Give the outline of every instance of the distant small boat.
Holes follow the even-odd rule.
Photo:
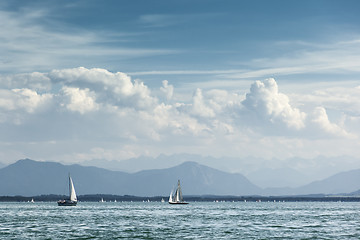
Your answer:
[[[33,203],[34,203],[34,199],[32,198],[30,202]]]
[[[180,184],[180,180],[178,180],[178,185],[176,190],[174,194],[173,195],[173,190],[170,194],[169,199],[169,204],[189,204],[183,200],[182,192],[181,189]]]
[[[103,198],[100,199],[102,200],[98,201],[102,203],[105,202]]]
[[[162,198],[161,201],[163,203],[166,201]]]
[[[77,202],[77,198],[73,182],[71,177],[69,173],[69,199],[60,200],[56,203],[58,203],[58,206],[76,206]]]

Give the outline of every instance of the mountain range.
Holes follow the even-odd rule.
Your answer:
[[[311,182],[324,179],[340,172],[348,171],[355,168],[360,168],[360,159],[347,156],[330,157],[318,156],[312,159],[294,158],[288,159],[284,161],[277,159],[268,160],[249,156],[244,158],[203,156],[197,154],[179,153],[170,155],[161,154],[156,157],[141,156],[124,160],[116,160],[96,159],[80,162],[84,166],[94,166],[107,169],[127,172],[132,173],[138,172],[142,170],[163,169],[173,167],[185,162],[190,161],[196,162],[200,164],[226,172],[233,173],[241,173],[253,183],[262,188],[286,187],[295,188],[311,183]]]
[[[53,162],[41,162],[28,159],[24,159],[1,169],[0,170],[0,195],[16,196],[14,195],[31,196],[46,194],[53,194],[68,195],[68,183],[67,177],[70,172],[74,181],[76,190],[78,194],[109,194],[124,195],[147,196],[167,196],[175,186],[179,178],[180,180],[184,195],[231,195],[235,196],[258,195],[294,195],[317,194],[334,194],[355,192],[360,189],[360,169],[340,173],[320,181],[316,181],[296,188],[261,188],[249,181],[244,175],[237,173],[230,173],[212,168],[195,162],[185,162],[179,165],[163,169],[155,169],[139,171],[134,173],[129,173],[121,171],[113,171],[96,167],[75,165],[65,165]]]
[[[70,172],[78,194],[111,194],[124,195],[151,196],[168,195],[180,179],[184,194],[189,195],[199,195],[203,194],[224,195],[230,194],[235,195],[248,195],[261,193],[261,189],[253,184],[240,174],[231,174],[207,167],[194,162],[186,162],[177,166],[165,169],[144,170],[132,174],[119,171],[112,171],[95,167],[86,167],[78,165],[63,165],[59,163],[49,162],[40,162],[26,159],[18,161],[4,168],[0,169],[0,195],[17,195],[30,196],[42,194],[67,194],[67,176]]]

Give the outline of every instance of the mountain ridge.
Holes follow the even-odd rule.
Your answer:
[[[162,169],[152,169],[139,171],[134,173],[130,173],[119,171],[114,171],[91,166],[82,166],[77,164],[69,165],[53,162],[41,162],[28,159],[23,159],[0,170],[0,195],[16,195],[31,196],[45,194],[67,194],[67,175],[71,173],[78,194],[110,194],[123,195],[146,196],[167,195],[176,184],[179,178],[185,195],[241,195],[284,196],[311,194],[336,194],[349,193],[359,191],[360,187],[360,169],[342,172],[329,177],[322,180],[314,181],[308,184],[295,188],[286,187],[276,188],[261,188],[251,182],[248,178],[241,174],[237,173],[229,173],[203,165],[193,161],[188,161],[173,167]]]
[[[251,157],[251,156],[241,158],[231,157],[219,157],[205,156],[196,154],[180,153],[168,155],[161,154],[156,157],[142,156],[119,161],[117,160],[95,159],[79,163],[84,166],[95,166],[112,170],[116,170],[133,173],[143,170],[158,169],[163,169],[173,167],[187,161],[194,161],[207,166],[223,171],[231,173],[241,173],[253,183],[262,188],[274,188],[285,187],[296,188],[318,180],[322,180],[338,173],[354,169],[350,165],[360,160],[345,155],[334,157],[325,157],[320,155],[311,159],[298,158],[296,157],[287,159],[289,164],[282,164],[285,162],[278,159],[267,160],[262,158]],[[299,167],[305,165],[312,166],[307,168]],[[313,163],[321,163],[315,167]],[[360,164],[357,164],[358,168],[360,168]],[[334,164],[339,162],[343,164]]]
[[[202,194],[231,194],[242,195],[256,194],[261,192],[261,189],[249,181],[242,174],[233,174],[224,172],[193,162],[187,162],[171,168],[163,169],[157,169],[140,171],[132,174],[119,171],[113,171],[95,167],[75,165],[64,165],[59,163],[49,162],[41,162],[28,159],[23,159],[0,170],[0,195],[22,195],[27,196],[45,194],[67,194],[67,180],[66,176],[71,173],[78,194],[124,194],[142,196],[167,195],[180,178],[184,193],[189,195],[193,194],[197,195]]]

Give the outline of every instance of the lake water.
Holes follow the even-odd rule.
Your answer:
[[[104,203],[90,202],[81,202],[75,207],[59,207],[55,203],[0,203],[0,239],[360,239],[360,203],[356,202],[229,202],[192,202],[187,205],[171,205],[167,203],[153,202],[108,202]]]

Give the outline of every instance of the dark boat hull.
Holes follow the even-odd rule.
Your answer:
[[[63,200],[61,200],[57,202],[58,204],[58,206],[75,206],[77,205],[77,201]]]
[[[169,202],[169,204],[190,204],[187,202]]]

